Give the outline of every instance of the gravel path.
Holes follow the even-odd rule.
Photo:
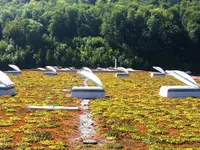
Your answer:
[[[90,100],[84,99],[84,101],[83,99],[81,103],[81,107],[84,111],[85,110],[80,116],[80,130],[81,138],[83,139],[83,143],[86,144],[97,144],[97,142],[96,141],[91,139],[89,140],[86,138],[93,136],[91,135],[95,135],[96,133],[96,132],[93,125],[94,125],[93,122],[91,112],[89,110],[89,104]]]

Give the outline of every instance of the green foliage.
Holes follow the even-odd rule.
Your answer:
[[[198,0],[188,1],[184,0],[180,1],[172,0],[168,1],[160,0],[150,0],[146,1],[134,0],[53,0],[46,1],[42,0],[11,0],[5,1],[1,0],[0,5],[1,9],[0,14],[0,61],[3,66],[9,63],[15,63],[20,65],[20,68],[26,68],[49,65],[70,66],[80,67],[86,65],[89,67],[107,67],[114,63],[114,59],[118,58],[120,66],[143,69],[147,69],[154,65],[158,65],[167,68],[176,68],[194,71],[198,71],[198,67],[200,64],[199,60],[200,26],[200,6]],[[96,46],[95,42],[102,43]],[[169,63],[168,58],[172,58]]]
[[[180,85],[180,82],[169,76],[164,78],[160,77],[152,79],[149,73],[143,72],[135,72],[130,74],[130,77],[125,79],[114,77],[114,73],[107,73],[107,75],[99,74],[104,84],[106,90],[106,94],[110,97],[98,99],[91,101],[90,105],[94,119],[97,123],[98,132],[102,134],[107,139],[117,143],[125,141],[130,145],[132,140],[149,145],[149,149],[159,149],[186,148],[188,147],[197,148],[196,144],[199,143],[200,138],[199,131],[199,120],[200,122],[199,113],[199,99],[190,97],[182,99],[183,98],[165,98],[159,96],[159,88],[163,85]],[[129,149],[135,149],[131,145]]]
[[[114,61],[113,52],[113,51],[108,42],[100,37],[93,37],[95,38],[90,37],[86,37],[84,38],[75,38],[74,41],[75,45],[77,45],[76,49],[79,51],[80,55],[80,61],[81,61],[83,65],[88,66],[94,67],[97,66],[107,66]]]
[[[46,110],[30,110],[25,107],[30,105],[45,106],[51,105],[58,106],[79,106],[80,101],[77,99],[71,97],[67,97],[62,91],[62,89],[71,89],[76,83],[81,84],[75,77],[75,73],[59,73],[59,77],[51,78],[44,76],[42,72],[36,71],[23,71],[20,77],[18,76],[10,76],[17,86],[16,87],[17,95],[13,97],[7,96],[0,96],[0,114],[1,112],[0,121],[0,149],[20,149],[18,150],[27,149],[71,149],[69,147],[71,142],[70,139],[74,138],[77,133],[79,120],[77,120],[81,112],[79,111],[70,111],[56,110],[52,111]],[[52,89],[56,89],[56,91],[52,91]]]
[[[50,132],[33,132],[35,133],[31,133],[28,137],[23,139],[23,141],[28,142],[35,143],[39,141],[47,140],[51,140],[54,139]]]

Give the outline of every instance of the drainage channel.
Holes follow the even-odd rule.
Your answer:
[[[86,144],[97,144],[97,141],[92,139],[87,139],[89,138],[96,134],[96,132],[93,125],[94,125],[94,123],[92,119],[92,115],[90,111],[89,110],[89,104],[90,100],[86,99],[83,99],[81,103],[81,107],[84,111],[83,112],[80,116],[80,130],[81,138],[83,139],[83,143]]]

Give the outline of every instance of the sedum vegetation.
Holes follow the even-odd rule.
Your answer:
[[[79,137],[79,130],[78,128],[80,111],[54,110],[55,111],[47,110],[29,110],[25,107],[32,105],[39,106],[46,106],[50,105],[59,106],[79,106],[79,100],[70,97],[61,91],[64,89],[71,89],[75,85],[79,84],[79,80],[75,77],[75,73],[59,73],[59,76],[52,77],[44,76],[42,72],[25,71],[24,70],[20,76],[9,76],[15,83],[15,88],[17,92],[17,95],[13,97],[9,96],[1,96],[0,99],[0,149],[4,150],[7,149],[17,149],[21,150],[24,149],[29,150],[34,149],[38,149],[42,150],[47,149],[61,150],[68,149],[72,147],[70,144],[74,139]]]
[[[162,85],[185,85],[170,76],[162,77],[157,77],[151,78],[149,73],[144,72],[132,73],[129,78],[115,78],[113,73],[100,76],[105,86],[106,92],[109,97],[92,101],[91,105],[91,109],[96,122],[96,127],[99,133],[100,133],[109,141],[120,144],[125,149],[176,149],[198,149],[200,146],[200,120],[199,116],[200,110],[200,102],[199,98],[194,98],[190,97],[186,98],[167,98],[159,96],[159,90]]]
[[[183,84],[169,76],[164,78],[160,77],[151,78],[149,73],[145,72],[130,73],[130,78],[116,78],[114,73],[96,73],[102,81],[106,92],[107,97],[90,101],[90,110],[93,115],[95,129],[98,133],[92,137],[100,143],[96,145],[84,145],[80,137],[79,126],[79,118],[83,110],[78,111],[56,110],[51,111],[45,110],[28,110],[26,107],[30,105],[43,106],[51,105],[58,106],[80,106],[80,100],[73,98],[67,93],[63,93],[61,89],[66,89],[71,90],[73,86],[83,85],[83,80],[72,72],[66,73],[59,72],[59,75],[54,77],[43,76],[43,72],[31,71],[23,71],[20,76],[9,76],[15,83],[17,94],[15,97],[5,96],[0,96],[0,149],[27,149],[25,150],[33,149],[42,150],[51,149],[55,150],[80,149],[106,150],[111,149],[190,149],[198,149],[200,146],[200,120],[199,116],[200,110],[200,102],[199,98],[165,98],[159,96],[159,88],[163,85],[179,85]]]
[[[18,65],[22,68],[30,68],[38,66],[50,65],[71,66],[79,67],[84,66],[95,67],[99,66],[104,67],[112,66],[116,57],[119,61],[119,65],[126,67],[145,69],[151,68],[152,65],[158,65],[167,68],[171,68],[188,69],[192,71],[197,71],[199,65],[200,23],[200,9],[199,0],[112,0],[0,0],[0,57],[1,69],[9,63],[14,63]]]

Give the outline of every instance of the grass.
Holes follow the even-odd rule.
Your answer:
[[[165,98],[159,96],[159,88],[163,85],[185,85],[169,76],[164,78],[160,77],[151,78],[149,73],[143,72],[131,73],[129,78],[116,78],[114,73],[96,73],[100,78],[105,88],[107,98],[93,100],[90,104],[90,109],[92,112],[95,123],[97,134],[95,138],[100,138],[101,144],[95,145],[82,145],[81,140],[74,140],[79,137],[79,116],[82,111],[74,111],[56,110],[52,111],[44,110],[27,110],[26,107],[30,105],[37,105],[76,106],[80,106],[80,100],[73,98],[61,91],[67,89],[71,90],[73,86],[82,85],[83,80],[77,77],[75,73],[59,73],[59,76],[51,77],[43,76],[43,72],[29,71],[23,71],[20,76],[9,76],[15,83],[17,94],[15,97],[5,96],[0,96],[0,149],[91,149],[159,149],[196,149],[200,148],[200,102],[199,98]]]

